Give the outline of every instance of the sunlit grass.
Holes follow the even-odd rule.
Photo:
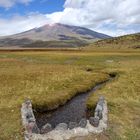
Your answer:
[[[98,51],[94,52],[84,51],[54,51],[46,52],[48,51],[41,52],[37,51],[37,52],[32,51],[30,52],[15,52],[5,53],[7,52],[0,53],[0,80],[1,78],[0,87],[0,130],[1,134],[0,136],[0,140],[18,140],[22,139],[23,133],[20,114],[20,108],[23,101],[27,98],[31,99],[33,103],[34,108],[40,111],[51,109],[55,108],[69,100],[78,93],[86,91],[100,82],[108,79],[108,73],[113,72],[117,72],[119,75],[119,77],[113,81],[109,83],[98,92],[91,96],[87,102],[88,108],[93,107],[97,101],[97,98],[100,94],[105,96],[108,102],[109,108],[109,122],[111,126],[109,128],[108,133],[113,133],[114,135],[129,138],[133,136],[137,137],[137,133],[139,129],[139,119],[140,97],[139,92],[140,75],[139,71],[140,67],[140,54],[134,50],[133,52],[121,51],[116,52],[110,51],[106,52]]]
[[[112,129],[110,133],[109,132],[109,136],[112,132],[113,134],[111,138],[112,139],[118,138],[122,139],[137,140],[140,138],[140,84],[139,86],[140,80],[140,70],[139,72],[140,66],[140,59],[134,61],[131,57],[131,59],[123,60],[119,62],[118,68],[112,69],[108,68],[105,70],[109,71],[110,70],[117,71],[119,75],[115,80],[109,83],[104,87],[100,90],[95,93],[97,94],[92,94],[89,98],[87,102],[87,105],[90,110],[93,106],[94,106],[97,101],[97,100],[100,95],[104,95],[108,102],[109,112],[109,126],[110,126],[108,130]],[[115,63],[111,64],[115,67]],[[113,135],[118,136],[114,138],[113,137]]]

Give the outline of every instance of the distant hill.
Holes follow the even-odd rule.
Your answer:
[[[137,34],[132,34],[118,37],[108,38],[110,39],[105,39],[94,42],[95,43],[90,44],[88,48],[90,47],[91,48],[125,48],[123,49],[127,48],[140,49],[140,33],[135,33]]]
[[[102,39],[110,38],[110,36],[93,31],[86,28],[75,26],[66,25],[57,23],[55,24],[48,24],[41,27],[32,29],[28,31],[13,35],[4,37],[3,36],[0,40],[0,46],[12,46],[31,47],[60,47],[62,44],[62,47],[74,47],[86,45],[95,41]]]

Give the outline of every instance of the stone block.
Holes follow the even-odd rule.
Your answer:
[[[42,134],[47,133],[51,131],[52,131],[52,127],[51,124],[48,123],[42,127],[41,132]]]
[[[90,124],[95,127],[98,127],[99,123],[99,118],[97,117],[90,117],[89,120]]]
[[[75,122],[69,122],[68,128],[71,129],[78,127],[78,124]]]
[[[79,127],[84,128],[85,128],[87,124],[87,120],[88,119],[84,118],[80,120],[82,121],[79,122]]]
[[[65,123],[61,123],[57,125],[55,129],[58,130],[67,130],[68,129],[68,125]]]

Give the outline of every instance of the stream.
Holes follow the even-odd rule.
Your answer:
[[[113,79],[114,78],[110,78],[110,79],[106,81],[99,84],[93,88],[89,91],[85,93],[80,94],[76,96],[66,103],[65,105],[61,106],[54,110],[42,113],[34,113],[37,115],[35,115],[38,127],[40,128],[44,125],[48,123],[50,123],[54,129],[56,125],[60,123],[66,123],[68,124],[70,122],[77,122],[77,123],[83,118],[87,118],[87,113],[86,102],[89,96],[94,93],[94,92],[100,88],[109,81]]]

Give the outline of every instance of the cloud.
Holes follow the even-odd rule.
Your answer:
[[[0,0],[0,7],[3,7],[7,9],[15,5],[16,3],[27,4],[32,1],[34,0]]]
[[[45,24],[46,22],[47,24],[47,20],[45,15],[38,13],[31,13],[25,16],[21,16],[17,15],[15,16],[11,19],[0,19],[0,35],[3,36],[7,35],[14,34],[28,30],[33,29],[31,28],[39,27]]]
[[[59,18],[59,22],[58,19],[57,22],[74,25],[82,26],[106,33],[108,33],[113,36],[125,34],[135,32],[139,30],[140,32],[140,27],[137,26],[140,25],[140,10],[139,6],[140,4],[140,0],[97,0],[66,0],[65,4],[64,5],[64,11],[60,12],[59,11],[59,16],[58,16],[58,12],[51,14],[53,15],[49,15],[49,16],[53,21],[55,16],[60,17]],[[130,27],[130,26],[132,27],[126,30],[126,27]],[[135,26],[136,27],[138,28],[134,30]]]
[[[0,19],[0,35],[5,35],[19,32],[23,31],[49,23],[60,23],[72,25],[82,26],[87,28],[114,36],[116,36],[130,33],[134,33],[140,31],[140,10],[139,6],[140,4],[140,0],[97,0],[66,0],[64,6],[64,10],[59,12],[55,12],[51,14],[45,14],[37,13],[29,14],[25,16],[14,17],[11,19],[6,20]],[[27,3],[31,0],[22,0],[23,3]],[[5,1],[9,1],[11,0],[7,0]]]

